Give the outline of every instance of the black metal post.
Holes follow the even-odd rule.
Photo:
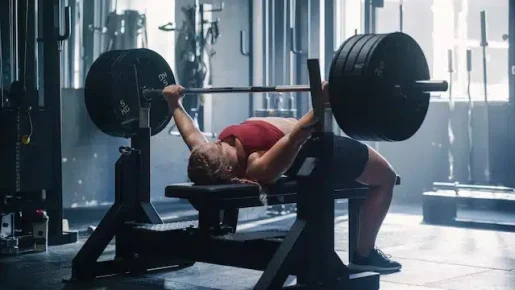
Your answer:
[[[131,147],[135,149],[140,151],[141,160],[140,162],[141,170],[139,176],[139,188],[137,198],[136,200],[140,202],[150,202],[150,128],[139,128],[137,136],[131,138]]]
[[[325,0],[324,14],[325,14],[324,30],[323,32],[325,36],[325,44],[324,49],[325,61],[323,69],[325,73],[325,79],[327,80],[329,75],[329,71],[332,60],[334,56],[335,46],[335,37],[336,39],[335,30],[335,0]]]
[[[24,85],[26,93],[23,101],[25,106],[36,106],[38,102],[37,100],[36,87],[36,69],[35,65],[36,59],[35,15],[35,1],[18,1],[17,6],[17,28],[16,33],[17,37],[16,42],[20,45],[17,45],[18,64],[17,69],[17,80],[21,82]]]
[[[352,263],[354,262],[354,256],[358,246],[359,230],[359,222],[360,214],[364,200],[362,199],[357,199],[353,198],[348,200],[349,224],[349,230],[348,234],[349,240],[349,262]]]
[[[150,148],[151,128],[139,128],[137,136],[131,139],[131,146],[135,149],[140,151],[140,172],[138,176],[138,192],[135,196],[135,202],[141,206],[142,211],[140,215],[137,215],[137,221],[139,222],[155,224],[161,224],[163,223],[157,212],[151,203],[151,181]]]
[[[370,33],[376,33],[376,31],[377,9],[376,5],[373,1],[372,4],[370,8]]]
[[[150,157],[151,151],[150,142],[151,137],[150,118],[150,109],[149,104],[142,104],[143,107],[140,108],[139,117],[140,126],[137,135],[131,139],[131,146],[138,151],[140,156],[138,170],[139,170],[137,186],[137,192],[134,196],[136,200],[134,202],[139,205],[141,205],[141,213],[136,215],[136,221],[146,223],[159,224],[163,223],[157,212],[151,203],[151,155]]]
[[[11,17],[10,13],[10,1],[0,1],[0,90],[5,90],[9,86],[12,81],[8,72],[10,71],[10,46],[10,29],[9,31]],[[4,102],[6,97],[5,91],[0,91],[0,108],[4,106]]]
[[[74,59],[75,57],[76,41],[75,43],[76,30],[77,18],[76,20],[77,12],[77,0],[68,0],[68,5],[70,8],[70,21],[71,25],[70,36],[69,41],[64,42],[63,57],[63,61],[62,76],[61,80],[63,88],[74,88],[74,78],[76,66]],[[60,21],[61,25],[65,25],[64,21]]]
[[[47,192],[47,211],[49,218],[49,245],[59,245],[77,241],[77,233],[63,233],[62,169],[61,125],[61,101],[60,64],[60,54],[58,45],[59,29],[58,12],[60,9],[59,0],[48,0],[46,1],[40,1],[41,5],[40,9],[43,20],[43,36],[40,40],[43,44],[44,51],[43,58],[43,92],[45,97],[45,101],[49,114],[50,132],[52,148],[51,154],[52,186]]]
[[[18,15],[16,12],[16,4],[17,0],[9,0],[9,27],[8,27],[10,42],[10,76],[11,82],[17,79],[18,58],[17,53],[18,40],[16,36],[17,27]]]
[[[317,164],[312,175],[313,181],[310,189],[308,198],[309,204],[305,210],[307,214],[308,248],[312,249],[307,256],[309,271],[313,276],[309,277],[309,282],[315,282],[322,283],[329,287],[331,284],[336,282],[335,267],[332,257],[334,253],[334,198],[332,192],[331,170],[334,151],[334,134],[331,132],[325,132],[324,108],[321,99],[321,81],[320,66],[317,60],[308,60],[308,69],[310,84],[312,87],[311,95],[313,100],[313,107],[316,117],[319,122],[319,126],[313,136],[316,148],[315,152],[318,152],[317,160]]]
[[[82,26],[82,60],[83,64],[81,76],[85,77],[94,60],[94,34],[96,30],[94,29],[95,19],[95,1],[81,1],[82,9]],[[80,83],[84,83],[85,79],[81,78]]]

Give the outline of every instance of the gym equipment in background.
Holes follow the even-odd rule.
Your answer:
[[[171,22],[158,27],[163,31],[174,31],[178,32],[176,39],[175,57],[176,75],[174,76],[184,87],[202,87],[212,85],[211,76],[212,72],[211,65],[211,59],[216,53],[214,46],[220,36],[219,26],[220,18],[213,20],[212,13],[223,11],[224,7],[223,0],[216,8],[209,4],[200,4],[200,0],[194,0],[193,5],[188,5],[181,8],[184,16],[184,20],[181,27],[177,28],[175,24]],[[204,117],[203,96],[199,95],[192,98],[184,99],[183,105],[188,114],[192,116],[201,131],[204,131]]]
[[[60,50],[63,41],[67,40],[71,35],[70,7],[65,7],[62,14],[53,1],[6,1],[9,25],[0,35],[0,42],[9,44],[10,49],[9,60],[11,76],[9,90],[4,93],[2,87],[3,101],[0,107],[0,135],[0,176],[0,216],[2,220],[0,234],[0,254],[16,254],[34,251],[45,251],[47,245],[57,245],[76,242],[79,233],[67,231],[63,224],[62,186],[61,121]],[[64,19],[65,26],[62,35],[55,25],[60,22],[60,13]],[[41,23],[40,30],[36,31],[36,23]],[[38,74],[45,77],[38,83]],[[36,58],[38,47],[42,49]],[[39,57],[41,67],[36,66]],[[43,96],[41,105],[40,95]]]
[[[114,50],[133,49],[141,47],[146,48],[148,44],[146,21],[146,15],[134,10],[125,10],[118,14],[117,12],[116,4],[113,11],[109,13],[105,19],[105,24],[101,27],[96,27],[91,24],[87,27],[92,31],[98,31],[106,37],[106,45],[104,48],[103,52]],[[141,36],[141,43],[138,44],[138,40]]]
[[[483,227],[490,227],[512,231],[515,231],[515,224],[503,222],[497,222],[485,220],[462,218],[458,217],[458,209],[462,204],[493,203],[497,203],[497,205],[506,205],[515,203],[515,189],[509,187],[488,185],[490,182],[490,156],[489,143],[491,138],[489,120],[489,105],[487,87],[486,48],[488,45],[486,34],[486,12],[482,10],[480,14],[481,20],[481,40],[483,67],[484,109],[485,114],[484,118],[486,134],[486,149],[487,155],[484,173],[484,179],[487,185],[476,184],[476,180],[473,173],[474,169],[474,150],[472,134],[473,133],[474,107],[470,92],[470,76],[472,68],[471,59],[471,50],[467,50],[468,89],[467,88],[468,98],[467,126],[468,148],[468,184],[439,182],[433,183],[433,190],[423,193],[423,213],[424,221],[431,224],[456,225]]]

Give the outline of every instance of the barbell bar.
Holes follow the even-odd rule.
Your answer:
[[[430,92],[445,91],[448,86],[447,82],[430,80],[429,68],[424,53],[416,41],[407,34],[398,32],[387,34],[371,34],[355,35],[346,40],[337,51],[332,60],[329,72],[329,99],[334,117],[344,133],[356,139],[374,141],[400,141],[408,139],[417,132],[424,120],[429,106]],[[110,51],[103,54],[93,63],[88,73],[85,84],[85,99],[87,110],[94,124],[103,132],[112,136],[129,138],[136,134],[139,122],[139,108],[145,103],[149,104],[151,134],[155,135],[164,129],[171,119],[166,100],[162,96],[163,87],[177,83],[171,68],[163,57],[150,49],[133,49],[120,51]],[[285,86],[271,86],[219,87],[203,88],[186,88],[184,94],[229,93],[304,92],[310,91],[310,87],[305,85]]]
[[[185,95],[198,94],[207,94],[230,93],[255,93],[278,92],[310,92],[310,85],[279,85],[277,86],[253,86],[231,87],[217,87],[195,88],[186,88],[182,91]],[[428,81],[423,80],[419,81],[415,81],[410,88],[411,89],[419,90],[423,93],[438,92],[442,92],[447,91],[448,87],[447,81],[440,81],[432,80]],[[146,96],[145,99],[149,100],[151,95],[160,95],[163,90],[149,89],[143,89],[142,93]],[[394,88],[402,90],[402,86],[396,84]]]

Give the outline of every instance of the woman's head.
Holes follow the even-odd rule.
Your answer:
[[[237,177],[236,169],[238,165],[238,161],[235,148],[223,142],[218,141],[213,143],[206,143],[198,146],[193,149],[189,158],[188,167],[188,178],[194,183],[200,185],[231,183],[231,180]]]

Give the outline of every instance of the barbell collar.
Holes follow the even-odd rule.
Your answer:
[[[425,81],[415,81],[412,87],[414,89],[423,93],[438,92],[444,92],[448,90],[448,82],[446,81],[432,80],[427,80]]]

